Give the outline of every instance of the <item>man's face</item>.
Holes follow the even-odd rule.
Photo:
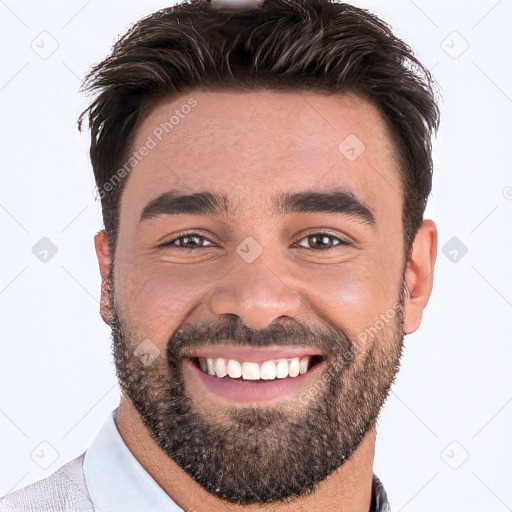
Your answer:
[[[116,255],[111,270],[109,303],[116,369],[122,386],[160,448],[210,493],[237,504],[268,503],[309,492],[348,459],[374,425],[399,366],[403,339],[404,261],[401,182],[384,122],[376,109],[356,96],[261,92],[244,93],[199,93],[158,104],[138,127],[134,147],[153,146],[131,172],[122,196]],[[260,364],[312,355],[308,372],[282,378],[253,380],[209,375],[201,370],[199,356]],[[216,209],[210,203],[211,196],[186,203],[147,205],[171,190],[176,196],[207,192],[222,198]],[[332,194],[321,199],[296,193]],[[193,108],[182,108],[192,96],[197,103]],[[171,128],[161,128],[176,112]]]

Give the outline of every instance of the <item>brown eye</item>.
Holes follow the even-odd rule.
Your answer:
[[[327,251],[338,245],[349,245],[349,243],[339,238],[329,234],[323,233],[314,233],[316,234],[311,234],[305,237],[300,241],[305,240],[307,245],[303,245],[302,243],[298,243],[299,246],[304,247],[308,249],[319,251]],[[334,239],[338,241],[338,243],[333,243]]]
[[[196,234],[185,234],[168,241],[164,242],[160,247],[170,247],[180,249],[191,250],[200,249],[204,247],[208,247],[213,244],[206,238],[200,235]],[[205,245],[206,241],[209,245]]]

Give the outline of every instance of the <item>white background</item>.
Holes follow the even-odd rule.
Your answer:
[[[511,384],[512,284],[512,151],[511,0],[452,1],[410,0],[384,2],[375,0],[356,3],[380,15],[411,45],[422,62],[432,69],[443,94],[441,131],[435,145],[435,180],[427,215],[438,224],[440,241],[433,293],[419,332],[407,337],[402,369],[381,417],[374,469],[386,487],[393,511],[512,511],[512,388]],[[119,394],[110,353],[110,332],[99,316],[100,283],[92,237],[102,226],[99,203],[94,201],[94,181],[88,158],[88,134],[78,135],[76,119],[88,101],[78,93],[79,83],[91,65],[104,59],[118,35],[142,16],[169,4],[163,1],[33,1],[7,0],[0,2],[1,34],[0,86],[2,183],[0,194],[1,251],[0,300],[1,330],[0,417],[1,443],[0,496],[44,477],[86,449],[108,413],[118,404]],[[57,246],[57,253],[44,264],[32,253],[32,247],[44,236]],[[455,263],[441,250],[454,236],[469,249]],[[47,51],[56,40],[59,48],[46,59],[41,58],[30,46],[40,44],[43,36]],[[43,470],[37,462],[51,466]]]

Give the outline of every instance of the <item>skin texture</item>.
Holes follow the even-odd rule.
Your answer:
[[[196,91],[185,97],[158,103],[138,126],[134,148],[140,148],[158,125],[164,122],[192,96],[198,105],[133,168],[122,196],[115,262],[109,257],[107,233],[100,231],[94,239],[103,282],[101,316],[112,327],[116,368],[124,392],[116,425],[130,450],[163,489],[185,510],[248,510],[253,511],[324,510],[368,511],[370,506],[376,419],[399,366],[403,336],[417,330],[432,289],[437,243],[436,224],[426,219],[418,231],[409,260],[404,259],[402,212],[402,187],[387,129],[376,108],[356,96],[261,91],[246,93],[217,93]],[[231,344],[243,344],[252,334],[251,343],[271,344],[271,332],[279,333],[277,345],[291,345],[298,339],[327,355],[329,369],[347,348],[353,356],[319,393],[305,403],[286,401],[270,409],[259,403],[251,407],[236,407],[210,395],[194,382],[180,364],[190,349],[214,345],[224,337],[228,320],[234,329]],[[375,218],[374,227],[339,213],[299,213],[271,215],[268,199],[279,192],[324,191],[345,188],[369,207]],[[234,208],[232,217],[176,215],[139,222],[140,212],[149,201],[172,188],[187,194],[209,190],[227,195]],[[204,237],[215,245],[187,252],[177,246],[156,249],[161,243],[181,236],[184,231]],[[351,162],[337,147],[351,133],[366,146],[360,156]],[[183,469],[207,445],[214,460],[210,473]],[[250,235],[264,250],[256,260],[248,264],[235,250]],[[149,339],[160,354],[151,365],[144,365],[133,355],[143,339]],[[312,234],[326,233],[350,245],[335,245],[330,252],[313,251]],[[205,489],[215,467],[226,472],[213,489]],[[321,462],[309,481],[300,478],[315,459]],[[298,485],[287,490],[272,487],[279,477]],[[378,319],[392,310],[392,319],[379,328]],[[171,427],[180,416],[190,422],[181,429]],[[358,343],[371,326],[377,326],[377,333]],[[181,453],[185,431],[191,435]],[[169,407],[171,392],[176,399],[175,408]],[[264,478],[275,470],[274,479]]]

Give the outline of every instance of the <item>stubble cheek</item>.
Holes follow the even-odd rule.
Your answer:
[[[132,332],[137,332],[139,337],[148,338],[161,349],[165,349],[170,337],[186,318],[189,311],[193,309],[195,302],[200,299],[199,294],[200,289],[192,284],[186,273],[174,272],[161,273],[152,268],[143,269],[139,268],[125,279],[122,287],[116,287],[116,297],[121,307],[122,324],[130,326]]]

